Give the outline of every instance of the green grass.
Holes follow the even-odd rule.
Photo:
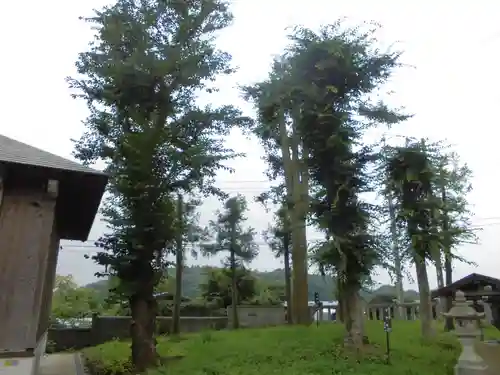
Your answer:
[[[424,343],[420,340],[419,322],[395,321],[390,337],[391,347],[391,364],[385,364],[385,336],[381,322],[369,321],[366,328],[371,344],[360,356],[342,347],[343,327],[339,324],[324,323],[318,327],[279,327],[263,329],[244,329],[237,331],[209,331],[198,334],[186,335],[183,340],[171,341],[163,337],[159,339],[158,351],[161,356],[173,356],[184,355],[183,359],[177,360],[162,368],[150,372],[151,375],[169,374],[174,375],[270,375],[274,374],[299,375],[324,375],[345,374],[368,375],[444,375],[453,373],[453,367],[460,352],[458,343],[453,334],[439,333],[432,342]],[[128,360],[130,351],[128,342],[113,341],[84,351],[84,355],[98,375],[125,375],[130,367]],[[500,336],[495,329],[487,329],[485,336],[491,338]]]

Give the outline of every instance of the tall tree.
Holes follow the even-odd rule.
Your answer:
[[[221,192],[213,186],[213,178],[217,170],[224,168],[222,163],[236,155],[223,146],[222,136],[228,134],[232,126],[246,123],[239,111],[229,106],[217,108],[200,108],[194,105],[198,92],[213,90],[208,84],[217,75],[231,72],[229,55],[216,49],[214,40],[216,32],[226,27],[232,19],[225,1],[220,0],[167,1],[153,0],[147,1],[119,0],[113,5],[105,7],[86,20],[92,24],[97,34],[88,51],[81,53],[76,63],[79,78],[69,78],[70,86],[77,91],[74,96],[85,99],[91,112],[85,123],[86,131],[76,143],[76,157],[87,164],[100,160],[106,164],[106,171],[110,174],[109,197],[103,211],[111,233],[101,238],[96,244],[103,250],[93,257],[96,262],[106,267],[106,274],[116,275],[120,282],[118,290],[129,299],[132,316],[132,361],[139,373],[157,362],[154,334],[156,303],[153,292],[163,273],[165,266],[165,249],[175,241],[175,197],[178,191],[192,192],[195,188],[207,194]]]
[[[376,180],[376,184],[379,189],[379,194],[382,198],[384,203],[379,212],[378,218],[379,220],[379,228],[383,228],[388,227],[388,234],[384,236],[383,230],[380,231],[382,240],[386,240],[386,246],[389,250],[384,253],[385,266],[395,283],[396,299],[398,303],[398,315],[401,319],[405,319],[405,313],[402,304],[404,301],[404,290],[403,286],[404,272],[410,260],[409,253],[405,247],[405,238],[402,234],[401,227],[398,223],[396,202],[385,172],[387,161],[390,156],[392,148],[386,144],[386,140],[384,136],[382,142],[382,146],[378,152],[379,158],[382,162],[377,165]]]
[[[449,152],[441,155],[437,159],[435,182],[436,190],[441,199],[440,225],[441,231],[441,240],[442,250],[438,257],[439,261],[436,265],[438,276],[438,284],[449,285],[453,282],[452,277],[452,264],[454,259],[460,261],[467,262],[466,260],[458,256],[453,250],[464,243],[475,244],[479,241],[471,224],[472,213],[469,207],[467,196],[472,189],[470,181],[472,176],[472,172],[467,165],[461,163],[458,155],[454,152]],[[446,308],[448,312],[452,307],[452,297],[450,296],[446,301]],[[449,330],[453,329],[453,321],[447,318],[445,328]],[[444,262],[444,278],[442,265]],[[443,263],[441,259],[445,259]]]
[[[291,309],[292,303],[291,279],[290,256],[291,234],[289,213],[286,206],[282,206],[276,211],[274,225],[270,225],[268,229],[262,234],[265,240],[274,254],[278,258],[283,258],[284,262],[285,292],[285,297],[287,304],[287,319],[288,323],[292,323],[293,321],[292,315],[293,313]]]
[[[237,311],[238,294],[237,275],[237,269],[255,258],[258,253],[258,247],[254,239],[255,234],[254,229],[249,227],[245,228],[244,224],[247,219],[245,216],[247,210],[247,204],[244,197],[239,195],[230,198],[225,202],[223,211],[217,211],[216,216],[216,220],[210,222],[209,227],[215,235],[215,242],[203,245],[205,253],[214,255],[223,252],[229,252],[227,260],[231,273],[231,277],[232,283],[231,288],[232,296],[231,300],[232,304],[233,324],[234,329],[239,328],[239,323]]]
[[[243,88],[245,97],[253,102],[257,110],[257,121],[253,130],[254,134],[260,139],[266,153],[266,158],[269,167],[268,176],[272,181],[283,180],[274,187],[271,192],[276,204],[285,201],[290,217],[292,236],[292,305],[290,310],[295,324],[310,324],[311,320],[308,303],[308,269],[307,252],[306,221],[309,209],[309,178],[307,165],[308,153],[303,143],[296,119],[300,107],[295,105],[291,99],[286,59],[280,57],[276,59],[268,79],[253,86]]]
[[[175,288],[172,319],[172,326],[171,333],[177,336],[180,332],[180,316],[182,297],[183,270],[184,268],[186,251],[188,247],[191,249],[191,255],[196,258],[198,255],[198,247],[201,242],[207,240],[209,237],[205,229],[199,225],[199,214],[196,210],[201,204],[201,200],[193,199],[185,202],[181,194],[178,194],[177,201],[177,219],[176,223],[177,227],[176,234],[175,249],[171,252],[175,253]]]
[[[390,109],[383,103],[370,101],[370,94],[389,78],[393,69],[398,66],[399,52],[381,52],[374,47],[373,30],[364,33],[358,28],[347,28],[338,22],[324,27],[317,33],[305,28],[296,28],[290,37],[291,42],[285,54],[277,59],[270,79],[259,87],[267,105],[260,109],[268,119],[279,123],[280,109],[286,109],[286,119],[293,130],[290,140],[294,140],[294,135],[300,135],[299,150],[302,158],[301,167],[307,169],[305,175],[312,195],[311,207],[313,220],[325,234],[326,241],[318,247],[315,256],[318,263],[336,274],[341,305],[343,307],[348,338],[357,346],[361,346],[363,339],[361,310],[359,300],[359,291],[377,260],[377,246],[374,234],[370,227],[371,207],[360,199],[360,194],[370,189],[367,176],[367,167],[372,157],[367,147],[360,147],[365,128],[375,124],[394,124],[408,117]],[[273,133],[268,131],[262,135],[272,139]],[[301,211],[302,216],[308,211]]]
[[[400,147],[395,147],[392,156],[387,159],[386,170],[392,193],[399,203],[398,219],[405,227],[410,249],[415,266],[420,297],[419,314],[423,339],[432,336],[432,316],[431,299],[426,261],[435,259],[436,255],[440,253],[440,246],[439,211],[441,202],[434,189],[435,171],[433,167],[432,155],[430,151],[431,145],[426,144],[425,140],[415,141],[407,140],[407,145]]]

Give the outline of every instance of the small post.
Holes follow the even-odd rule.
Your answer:
[[[319,311],[322,307],[322,303],[319,298],[319,294],[320,293],[316,292],[314,294],[314,300],[316,308],[316,324],[318,328],[319,326],[319,322],[320,316]]]
[[[484,317],[484,313],[478,313],[472,306],[472,302],[466,300],[464,292],[458,290],[455,295],[455,300],[452,308],[448,313],[444,313],[445,318],[451,318],[455,320],[455,333],[462,345],[462,352],[455,367],[455,375],[486,375],[488,371],[488,367],[480,356],[476,352],[474,346],[476,339],[480,336],[480,332],[478,328],[478,321]]]
[[[386,363],[390,365],[390,334],[392,330],[392,321],[391,317],[390,308],[385,308],[387,309],[384,309],[383,319],[384,323],[384,330],[386,334]]]

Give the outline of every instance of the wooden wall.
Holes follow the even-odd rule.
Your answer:
[[[54,248],[54,237],[52,233],[54,229],[55,196],[42,191],[38,192],[17,189],[13,191],[5,190],[0,211],[0,351],[19,351],[35,348],[39,333],[39,319],[47,317],[47,313],[42,311],[42,305],[47,299],[47,293],[43,285],[51,283],[46,272],[54,270],[54,253],[49,259],[49,248]]]

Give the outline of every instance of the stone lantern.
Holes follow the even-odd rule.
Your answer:
[[[455,328],[455,333],[462,345],[462,352],[455,367],[455,375],[483,375],[487,374],[488,368],[484,361],[476,352],[474,346],[475,341],[480,335],[480,331],[478,328],[478,321],[484,317],[484,313],[478,313],[472,306],[472,302],[466,300],[464,292],[456,291],[455,298],[452,309],[447,313],[443,313],[444,317],[454,319],[456,323]]]

